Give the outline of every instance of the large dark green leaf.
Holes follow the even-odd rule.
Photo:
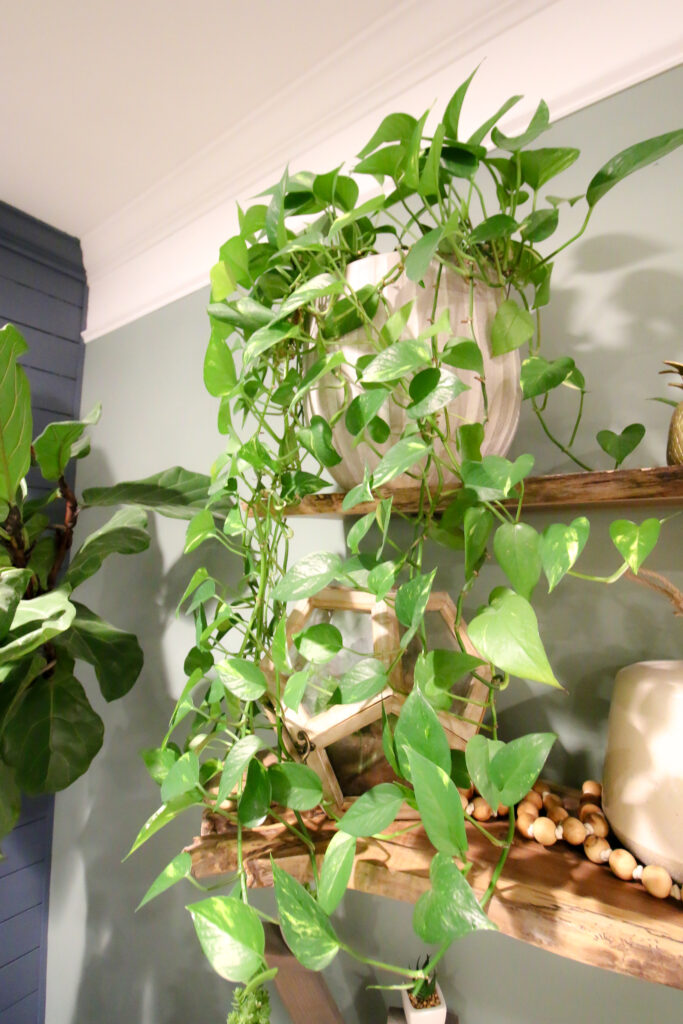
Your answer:
[[[252,733],[236,741],[230,750],[224,764],[215,805],[219,806],[232,792],[241,780],[248,765],[262,745],[261,740]]]
[[[136,505],[172,518],[191,519],[194,513],[205,506],[211,481],[208,476],[188,471],[180,467],[173,467],[141,480],[122,483],[110,487],[88,488],[83,493],[83,505],[90,506]],[[223,507],[219,505],[213,505],[214,511]]]
[[[15,768],[18,781],[25,792],[32,794],[57,791],[65,788],[83,774],[102,745],[104,730],[102,721],[89,704],[83,687],[73,676],[73,660],[60,657],[49,678],[42,676],[34,681],[24,699],[6,724],[3,736],[3,754],[7,762]]]
[[[256,911],[236,898],[220,896],[213,896],[188,906],[202,950],[216,972],[228,981],[246,983],[264,964],[265,941],[264,930]]]
[[[518,225],[514,218],[506,214],[499,213],[489,217],[478,225],[471,233],[470,238],[473,243],[483,243],[507,238],[517,230]]]
[[[317,971],[321,970],[329,964],[339,950],[339,942],[326,914],[306,889],[273,861],[272,866],[275,892],[282,932],[285,940],[291,951],[304,967]]]
[[[495,557],[517,593],[529,601],[542,571],[541,537],[534,528],[527,524],[521,523],[502,523],[495,532],[493,545]]]
[[[75,443],[80,440],[88,426],[96,424],[99,420],[101,413],[101,407],[98,403],[89,414],[80,421],[61,421],[49,424],[33,443],[35,456],[43,476],[46,480],[58,480],[62,475],[72,455],[72,448]]]
[[[493,781],[490,768],[491,762],[499,750],[504,748],[502,741],[489,739],[481,734],[477,734],[469,739],[465,752],[466,767],[470,778],[477,790],[493,810],[497,810],[501,802],[501,788],[499,784]]]
[[[68,598],[68,593],[62,589],[58,589],[29,600],[21,600],[17,605],[10,629],[0,649],[0,665],[23,657],[28,653],[67,630],[75,617],[77,611]]]
[[[416,751],[408,749],[407,752],[418,808],[428,837],[436,849],[449,856],[463,857],[468,847],[462,806],[459,794],[449,774]]]
[[[391,783],[381,783],[359,796],[342,817],[338,824],[340,830],[357,837],[365,837],[380,833],[393,822],[403,801],[403,796],[399,787]]]
[[[416,751],[437,765],[446,773],[450,772],[451,759],[450,748],[444,731],[435,712],[425,697],[419,689],[414,689],[407,698],[401,710],[394,735],[394,740],[400,771],[403,777],[410,781],[411,777],[409,756],[408,751]]]
[[[559,221],[559,213],[556,208],[535,210],[520,224],[520,231],[523,238],[528,242],[536,244],[550,237],[556,231]],[[531,280],[537,285],[537,291],[534,303],[534,308],[544,304],[541,300],[541,281],[536,282],[534,276],[530,275]],[[545,272],[549,273],[548,264],[542,264],[535,276],[537,277]]]
[[[317,896],[318,903],[327,915],[333,913],[346,891],[353,867],[356,848],[356,837],[338,830],[333,837],[326,850],[321,870]]]
[[[294,637],[295,645],[305,660],[318,664],[324,664],[336,656],[343,647],[343,638],[338,628],[328,623],[319,623],[306,628]]]
[[[75,602],[76,614],[69,630],[58,642],[74,658],[84,660],[93,665],[102,694],[107,701],[119,699],[129,691],[139,676],[143,663],[144,655],[135,635],[125,632],[106,622],[82,604]]]
[[[273,599],[280,601],[296,600],[313,595],[333,581],[341,567],[341,560],[338,555],[327,552],[318,552],[307,555],[288,570],[273,590]]]
[[[18,569],[10,568],[0,572],[0,640],[4,637],[10,628],[13,619],[20,600],[22,599],[31,576],[31,571],[27,569]]]
[[[487,549],[488,540],[494,523],[493,515],[487,508],[480,506],[473,506],[465,511],[463,528],[465,552],[465,575],[468,580],[478,571]]]
[[[435,570],[428,574],[419,574],[400,586],[396,594],[395,605],[396,615],[400,623],[408,628],[412,635],[421,622],[426,609],[436,572]],[[408,644],[404,637],[402,643],[404,647]]]
[[[610,536],[615,546],[633,573],[637,574],[642,563],[652,551],[656,545],[661,529],[661,522],[655,518],[650,518],[639,524],[623,519],[617,520],[610,524]]]
[[[449,404],[469,387],[455,375],[443,369],[432,368],[421,371],[411,382],[410,389],[411,403],[406,410],[407,416],[414,420],[418,420],[436,413]]]
[[[21,808],[21,793],[17,783],[14,770],[0,758],[0,841],[12,831],[18,819]]]
[[[297,811],[304,811],[309,810],[318,805],[322,798],[322,786],[319,778],[313,770],[305,765],[292,762],[282,762],[269,766],[268,771],[268,776],[271,786],[272,798],[274,802]]]
[[[586,197],[588,203],[591,208],[612,188],[619,182],[632,173],[650,164],[678,148],[683,142],[683,130],[675,130],[636,144],[622,151],[610,159],[595,175],[588,186]]]
[[[390,393],[387,389],[379,388],[374,388],[356,396],[348,406],[345,417],[345,424],[347,429],[353,436],[357,436],[377,415]]]
[[[341,457],[333,447],[332,436],[332,430],[328,422],[322,416],[313,416],[308,427],[300,427],[297,431],[298,440],[324,467],[331,467],[341,463]]]
[[[431,889],[424,893],[417,902],[413,918],[413,927],[416,933],[424,942],[443,944],[478,930],[497,930],[495,925],[484,913],[467,881],[451,858],[442,853],[437,853],[430,866]]]
[[[249,763],[246,780],[238,808],[238,816],[242,825],[247,828],[252,828],[262,824],[268,813],[271,801],[271,786],[267,771],[261,762],[254,758]]]
[[[132,507],[119,510],[105,525],[89,536],[73,557],[66,575],[66,581],[73,590],[99,570],[105,558],[112,554],[134,554],[147,549],[151,540],[147,529],[147,517],[144,510]]]
[[[473,645],[482,656],[505,672],[556,687],[561,687],[549,663],[539,634],[537,619],[532,607],[526,599],[502,587],[491,600],[490,604],[469,623],[468,632]]]
[[[6,324],[0,331],[0,500],[14,506],[17,488],[29,470],[31,458],[32,420],[29,383],[24,370],[17,362],[18,358],[29,350],[25,340],[11,324]]]

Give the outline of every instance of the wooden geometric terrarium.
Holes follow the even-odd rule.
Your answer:
[[[293,604],[287,619],[286,632],[292,674],[300,670],[304,663],[293,639],[310,626],[326,623],[338,628],[345,645],[329,662],[315,666],[297,709],[280,704],[289,752],[312,767],[321,778],[325,795],[340,807],[344,796],[354,795],[349,788],[349,763],[357,774],[382,761],[381,771],[389,770],[381,749],[382,708],[389,714],[398,714],[413,685],[416,660],[421,650],[421,642],[414,636],[401,656],[401,639],[406,631],[395,615],[393,592],[380,602],[369,593],[330,586],[314,596]],[[480,679],[468,674],[441,689],[441,702],[449,707],[437,712],[452,749],[464,749],[469,738],[480,729],[489,689]],[[458,628],[460,644],[456,637],[456,607],[447,592],[431,593],[424,616],[428,651],[461,651],[477,657],[462,619]],[[338,684],[359,662],[373,658],[382,663],[387,673],[388,685],[374,695],[354,703],[339,703]],[[272,662],[267,657],[262,664],[272,698],[279,697]],[[476,674],[488,679],[488,666],[480,665]],[[280,678],[280,698],[288,679]]]

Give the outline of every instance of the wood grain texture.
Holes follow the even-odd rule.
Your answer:
[[[613,876],[607,867],[592,864],[579,852],[561,843],[547,850],[534,842],[516,837],[495,896],[489,906],[490,916],[503,933],[580,962],[682,989],[683,915],[680,902],[670,899],[659,901],[648,895],[640,883],[626,883]],[[350,888],[413,903],[429,888],[429,867],[434,851],[421,827],[391,840],[359,839]],[[310,880],[311,860],[301,844],[280,824],[254,829],[244,837],[244,860],[250,886],[272,886],[271,852],[284,869],[302,882]],[[236,843],[229,829],[221,835],[200,837],[188,848],[193,858],[193,872],[199,878],[235,870]],[[475,830],[467,826],[473,867],[468,876],[478,896],[485,891],[498,855],[493,846]],[[320,862],[335,825],[319,811],[306,817]],[[397,819],[409,820],[415,813],[404,806]],[[493,826],[501,838],[507,831],[506,822]]]
[[[267,923],[265,927],[266,935],[266,956],[269,966],[278,968],[275,984],[281,999],[290,1015],[293,1024],[345,1024],[321,974],[304,968],[290,952],[276,926]]]
[[[586,507],[627,503],[636,505],[683,504],[683,466],[666,466],[655,468],[562,474],[528,478],[525,483],[524,507],[527,511],[566,507]],[[345,515],[361,516],[374,510],[377,502],[364,502],[355,506],[351,512],[344,512],[342,508],[344,493],[310,495],[286,510],[288,515],[307,515],[341,517]],[[419,488],[408,488],[393,492],[393,512],[414,513],[418,508]],[[444,493],[437,507],[443,511],[456,492],[452,490]],[[516,507],[516,500],[505,503]]]

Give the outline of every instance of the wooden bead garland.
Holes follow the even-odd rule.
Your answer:
[[[550,846],[562,839],[575,846],[582,845],[587,858],[598,864],[607,864],[615,875],[625,881],[641,881],[646,891],[658,899],[672,897],[681,900],[681,891],[664,868],[658,865],[640,866],[631,853],[623,848],[611,848],[608,838],[610,829],[601,807],[602,784],[595,780],[586,780],[583,784],[578,806],[575,800],[563,800],[562,796],[550,790],[547,784],[539,780],[517,807],[516,829],[524,838],[532,838],[544,846]]]
[[[516,829],[524,838],[533,839],[547,848],[561,839],[575,846],[583,845],[585,856],[594,863],[608,865],[615,875],[625,881],[640,881],[647,892],[659,899],[672,898],[681,901],[681,887],[674,883],[666,870],[658,865],[641,866],[629,851],[622,848],[612,848],[608,840],[609,826],[602,810],[601,802],[602,786],[597,780],[585,780],[577,806],[577,799],[566,799],[551,790],[546,782],[539,780],[516,807]],[[508,815],[508,808],[501,806],[495,811],[472,788],[459,791],[465,812],[482,822]]]

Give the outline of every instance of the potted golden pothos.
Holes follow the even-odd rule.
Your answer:
[[[382,971],[394,972],[407,988],[428,979],[454,938],[493,926],[485,912],[514,836],[514,806],[536,781],[555,736],[534,733],[503,744],[497,733],[496,700],[513,676],[559,687],[539,633],[531,596],[543,577],[551,591],[573,570],[590,533],[587,518],[555,522],[540,533],[524,519],[524,483],[535,465],[532,452],[505,459],[514,422],[518,398],[530,404],[543,432],[580,468],[589,468],[573,450],[587,386],[573,357],[545,358],[537,324],[550,296],[553,261],[585,231],[597,203],[623,178],[681,145],[679,130],[630,146],[594,173],[583,196],[560,197],[554,180],[579,158],[579,149],[538,145],[550,122],[543,101],[519,136],[506,135],[497,124],[520,97],[513,97],[466,138],[459,118],[471,77],[457,89],[436,125],[402,112],[385,117],[349,172],[285,173],[259,203],[239,212],[239,233],[227,240],[212,271],[211,333],[204,365],[205,386],[219,401],[220,452],[212,468],[211,496],[189,524],[185,551],[217,544],[238,558],[243,573],[236,591],[205,567],[194,572],[180,603],[196,622],[196,642],[186,661],[187,680],[162,744],[144,755],[161,793],[162,807],[141,827],[134,850],[187,808],[201,807],[224,819],[233,836],[235,872],[228,895],[209,894],[188,906],[202,948],[219,974],[256,992],[273,974],[266,961],[262,913],[251,904],[241,848],[251,830],[277,820],[310,852],[310,872],[305,886],[272,861],[280,930],[302,965],[321,971],[341,950]],[[332,921],[352,873],[357,842],[389,830],[405,804],[414,812],[410,828],[423,826],[434,848],[430,888],[415,905],[414,931],[436,950],[423,967],[390,966],[344,943]],[[391,667],[412,649],[415,683],[398,716],[383,715],[381,741],[389,775],[340,811],[324,799],[322,779],[309,765],[306,737],[288,735],[283,711],[309,699],[360,706],[390,686]],[[331,585],[359,590],[390,607],[400,625],[400,641],[387,662],[346,649],[341,631],[329,621],[287,633],[288,609]],[[315,549],[290,565],[288,507],[329,487],[328,472],[350,485],[342,504],[348,514],[363,505],[348,534],[348,553]],[[473,783],[491,807],[510,806],[509,832],[500,845],[500,858],[488,891],[478,900],[468,882],[468,815],[457,790]],[[461,553],[461,577],[452,582],[458,649],[431,648],[424,619],[436,572],[425,569],[425,552],[431,544]],[[469,672],[485,685],[486,720],[463,752],[452,751],[442,721],[463,714],[455,683]],[[636,573],[658,537],[660,522],[619,521],[611,531],[619,563],[610,583],[629,568]],[[466,628],[477,655],[465,649],[463,605],[491,554],[508,582],[493,588]],[[577,416],[564,438],[552,435],[545,408],[560,387],[575,393]],[[630,423],[620,435],[603,430],[598,441],[619,466],[645,431]],[[318,856],[304,817],[321,806],[337,824],[323,857]],[[191,874],[191,855],[185,851],[162,871],[143,902]],[[504,363],[508,403],[505,430],[490,429],[500,412],[493,382]],[[565,208],[579,204],[585,219],[573,236],[557,241]],[[395,502],[396,484],[414,488],[409,516]],[[232,508],[217,523],[216,508],[228,499]],[[356,479],[342,476],[357,453]],[[407,521],[399,543],[391,525]]]

